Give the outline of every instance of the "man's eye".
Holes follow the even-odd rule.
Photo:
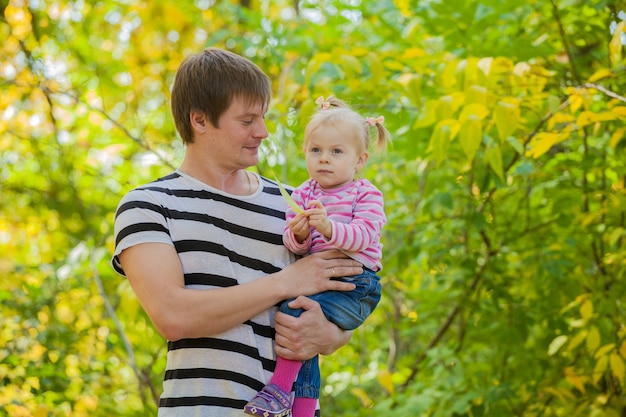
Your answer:
[[[248,120],[244,120],[242,121],[245,126],[250,125],[254,122],[253,121],[252,119]]]

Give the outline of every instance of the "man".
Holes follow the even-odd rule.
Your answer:
[[[188,416],[219,417],[242,416],[243,406],[270,380],[277,355],[295,360],[305,360],[317,354],[329,354],[348,342],[350,335],[326,320],[317,303],[303,296],[330,290],[350,291],[354,285],[330,279],[334,277],[355,275],[362,272],[361,265],[337,252],[326,252],[306,257],[295,262],[293,256],[282,244],[285,204],[275,183],[246,170],[258,163],[258,148],[268,134],[263,120],[271,97],[270,83],[266,75],[247,59],[224,50],[209,48],[201,53],[187,57],[177,72],[172,91],[171,106],[177,129],[187,148],[181,167],[172,174],[129,192],[120,202],[115,219],[116,248],[112,262],[117,271],[127,276],[136,295],[157,329],[168,341],[168,355],[162,395],[159,406],[159,416]],[[299,319],[274,312],[279,301],[297,296],[291,307],[308,310]]]

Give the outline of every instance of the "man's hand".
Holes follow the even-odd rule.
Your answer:
[[[319,304],[315,301],[303,296],[300,296],[289,304],[294,309],[301,308],[305,310],[300,317],[296,318],[280,312],[275,314],[276,344],[275,350],[278,356],[292,360],[307,360],[318,354],[329,355],[350,341],[352,331],[344,331],[326,319]]]

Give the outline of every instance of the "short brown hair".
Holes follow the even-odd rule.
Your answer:
[[[193,137],[190,120],[190,112],[195,111],[202,111],[214,126],[218,128],[219,118],[229,107],[232,101],[233,97],[237,96],[254,103],[262,103],[266,109],[271,99],[271,84],[267,75],[256,65],[246,58],[231,52],[217,48],[207,48],[203,52],[187,56],[183,61],[177,71],[171,94],[171,109],[175,124],[178,132],[185,143],[193,143]]]

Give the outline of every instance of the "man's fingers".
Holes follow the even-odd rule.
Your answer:
[[[329,282],[331,287],[330,290],[337,291],[351,291],[355,289],[356,285],[352,283],[348,282],[333,280]]]
[[[316,302],[307,297],[303,296],[298,296],[297,298],[289,303],[289,307],[293,309],[303,309],[308,311],[317,307],[319,307],[319,303]]]

